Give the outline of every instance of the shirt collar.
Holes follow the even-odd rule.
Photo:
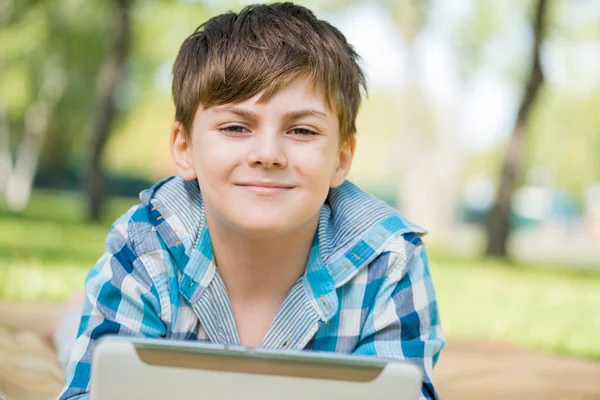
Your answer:
[[[312,247],[303,281],[306,289],[314,300],[314,305],[324,321],[328,320],[337,312],[338,304],[336,289],[352,278],[363,267],[384,251],[387,245],[400,235],[409,232],[425,234],[425,230],[406,219],[393,208],[363,191],[346,180],[342,185],[331,190],[321,209],[317,233]],[[202,196],[196,180],[187,181],[178,176],[172,176],[159,182],[152,187],[140,193],[140,199],[149,209],[150,221],[167,245],[181,271],[180,292],[191,302],[199,298],[214,276],[216,270],[210,238],[205,221],[205,214]]]

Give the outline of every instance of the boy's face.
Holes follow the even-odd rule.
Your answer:
[[[189,141],[185,140],[182,123],[176,122],[171,130],[171,151],[181,176],[186,180],[198,179],[205,203],[206,211],[214,220],[251,235],[268,236],[289,233],[314,224],[330,188],[342,184],[349,170],[354,152],[354,138],[341,145],[337,115],[326,107],[324,96],[319,92],[313,91],[308,79],[303,78],[292,82],[264,103],[256,103],[262,93],[244,102],[197,109]]]

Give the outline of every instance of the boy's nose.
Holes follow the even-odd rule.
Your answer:
[[[285,153],[282,148],[281,138],[275,134],[260,134],[255,136],[254,145],[248,155],[248,164],[253,167],[261,166],[264,168],[285,168],[288,162]]]

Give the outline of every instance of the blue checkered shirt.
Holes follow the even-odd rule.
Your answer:
[[[321,210],[318,228],[304,275],[292,288],[277,314],[261,346],[273,349],[303,349],[385,357],[410,360],[421,368],[424,375],[422,394],[427,399],[439,398],[432,381],[432,369],[444,344],[434,289],[421,236],[425,231],[404,218],[397,211],[346,181],[342,186],[331,190]],[[114,223],[107,236],[105,253],[89,273],[85,281],[86,300],[78,334],[65,373],[66,384],[58,399],[86,399],[90,386],[90,371],[95,344],[103,335],[114,334],[130,336],[208,341],[221,344],[239,344],[231,305],[214,259],[210,237],[205,221],[203,201],[196,181],[186,181],[179,177],[169,177],[140,194],[141,204],[134,206]]]

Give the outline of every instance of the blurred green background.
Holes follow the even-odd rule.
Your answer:
[[[358,150],[350,179],[398,209],[431,232],[426,238],[445,332],[449,337],[499,339],[542,351],[600,359],[600,141],[600,0],[550,1],[543,15],[544,29],[539,33],[537,1],[438,0],[434,1],[335,1],[299,1],[339,28],[362,56],[370,91],[363,104],[358,119]],[[103,239],[112,221],[136,202],[136,193],[174,171],[168,149],[168,133],[175,112],[170,97],[171,66],[181,43],[206,18],[247,3],[230,1],[142,0],[6,0],[0,1],[0,301],[61,301],[82,287],[84,276],[103,252]],[[495,204],[508,203],[506,244],[491,252],[489,244],[503,242],[489,230]],[[511,149],[517,148],[517,164],[507,200],[499,195]],[[529,95],[532,104],[524,119],[519,118]],[[540,65],[542,81],[534,80],[536,58]]]

